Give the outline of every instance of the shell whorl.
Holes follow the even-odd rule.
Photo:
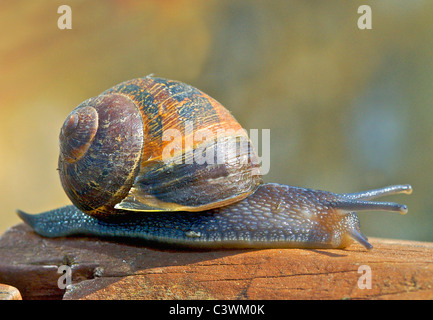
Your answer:
[[[60,144],[59,169],[61,181],[65,191],[73,203],[82,210],[90,214],[97,215],[111,211],[115,204],[125,197],[133,183],[134,178],[139,169],[143,144],[143,125],[140,113],[135,104],[127,97],[117,94],[103,95],[87,100],[80,105],[67,117],[60,134]]]
[[[86,153],[94,138],[98,128],[98,113],[93,107],[87,106],[83,106],[78,108],[77,108],[71,112],[65,121],[62,127],[59,139],[60,141],[60,149],[63,156],[70,164],[80,159]]]

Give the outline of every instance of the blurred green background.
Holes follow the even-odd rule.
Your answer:
[[[432,168],[433,152],[433,18],[433,1],[402,1],[392,0],[370,1],[286,1],[220,1],[161,0],[147,1],[52,1],[4,1],[0,1],[0,190],[2,209],[0,213],[0,233],[20,221],[15,214],[16,207],[34,213],[71,203],[64,194],[57,174],[58,140],[59,130],[68,113],[81,102],[120,82],[152,73],[157,76],[183,81],[201,89],[225,105],[246,129],[271,129],[271,157],[270,172],[264,178],[266,182],[276,182],[337,192],[352,192],[394,184],[411,183],[414,189],[414,194],[393,197],[388,200],[407,204],[410,212],[405,216],[380,211],[360,214],[362,231],[368,236],[433,241],[433,173]],[[357,28],[358,6],[368,4],[372,8],[373,30],[361,30]],[[59,30],[57,7],[66,3],[72,7],[72,30]]]

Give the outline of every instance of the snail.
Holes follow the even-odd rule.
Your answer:
[[[149,76],[121,83],[80,104],[67,117],[60,131],[60,152],[58,168],[63,188],[73,204],[36,215],[17,210],[18,215],[41,236],[52,237],[80,235],[144,240],[149,243],[189,248],[344,248],[357,241],[367,249],[373,248],[362,233],[356,211],[371,210],[393,211],[406,214],[407,206],[391,202],[370,201],[377,197],[402,193],[411,194],[411,185],[397,185],[361,192],[340,194],[273,183],[263,183],[257,157],[245,131],[226,108],[208,95],[193,87],[181,82]]]

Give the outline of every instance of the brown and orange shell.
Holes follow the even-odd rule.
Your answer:
[[[200,211],[223,206],[242,200],[255,191],[262,182],[256,154],[246,132],[228,111],[214,99],[192,86],[176,81],[148,76],[121,83],[107,90],[100,95],[85,101],[72,111],[63,124],[60,135],[59,169],[61,181],[67,195],[78,208],[91,215],[101,216],[116,213],[117,209],[132,211]]]

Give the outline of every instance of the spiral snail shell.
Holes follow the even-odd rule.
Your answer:
[[[18,211],[19,216],[42,236],[55,237],[81,234],[106,237],[131,238],[184,247],[230,248],[298,247],[305,248],[344,248],[356,240],[370,250],[371,246],[360,230],[359,221],[355,211],[366,210],[383,210],[407,213],[407,207],[396,203],[367,201],[380,196],[411,192],[411,185],[398,185],[357,193],[340,194],[271,183],[263,184],[257,157],[245,131],[229,112],[219,102],[197,89],[181,82],[149,76],[121,83],[82,103],[67,116],[60,133],[59,173],[62,185],[73,205],[34,215]],[[206,161],[199,157],[206,154]]]

